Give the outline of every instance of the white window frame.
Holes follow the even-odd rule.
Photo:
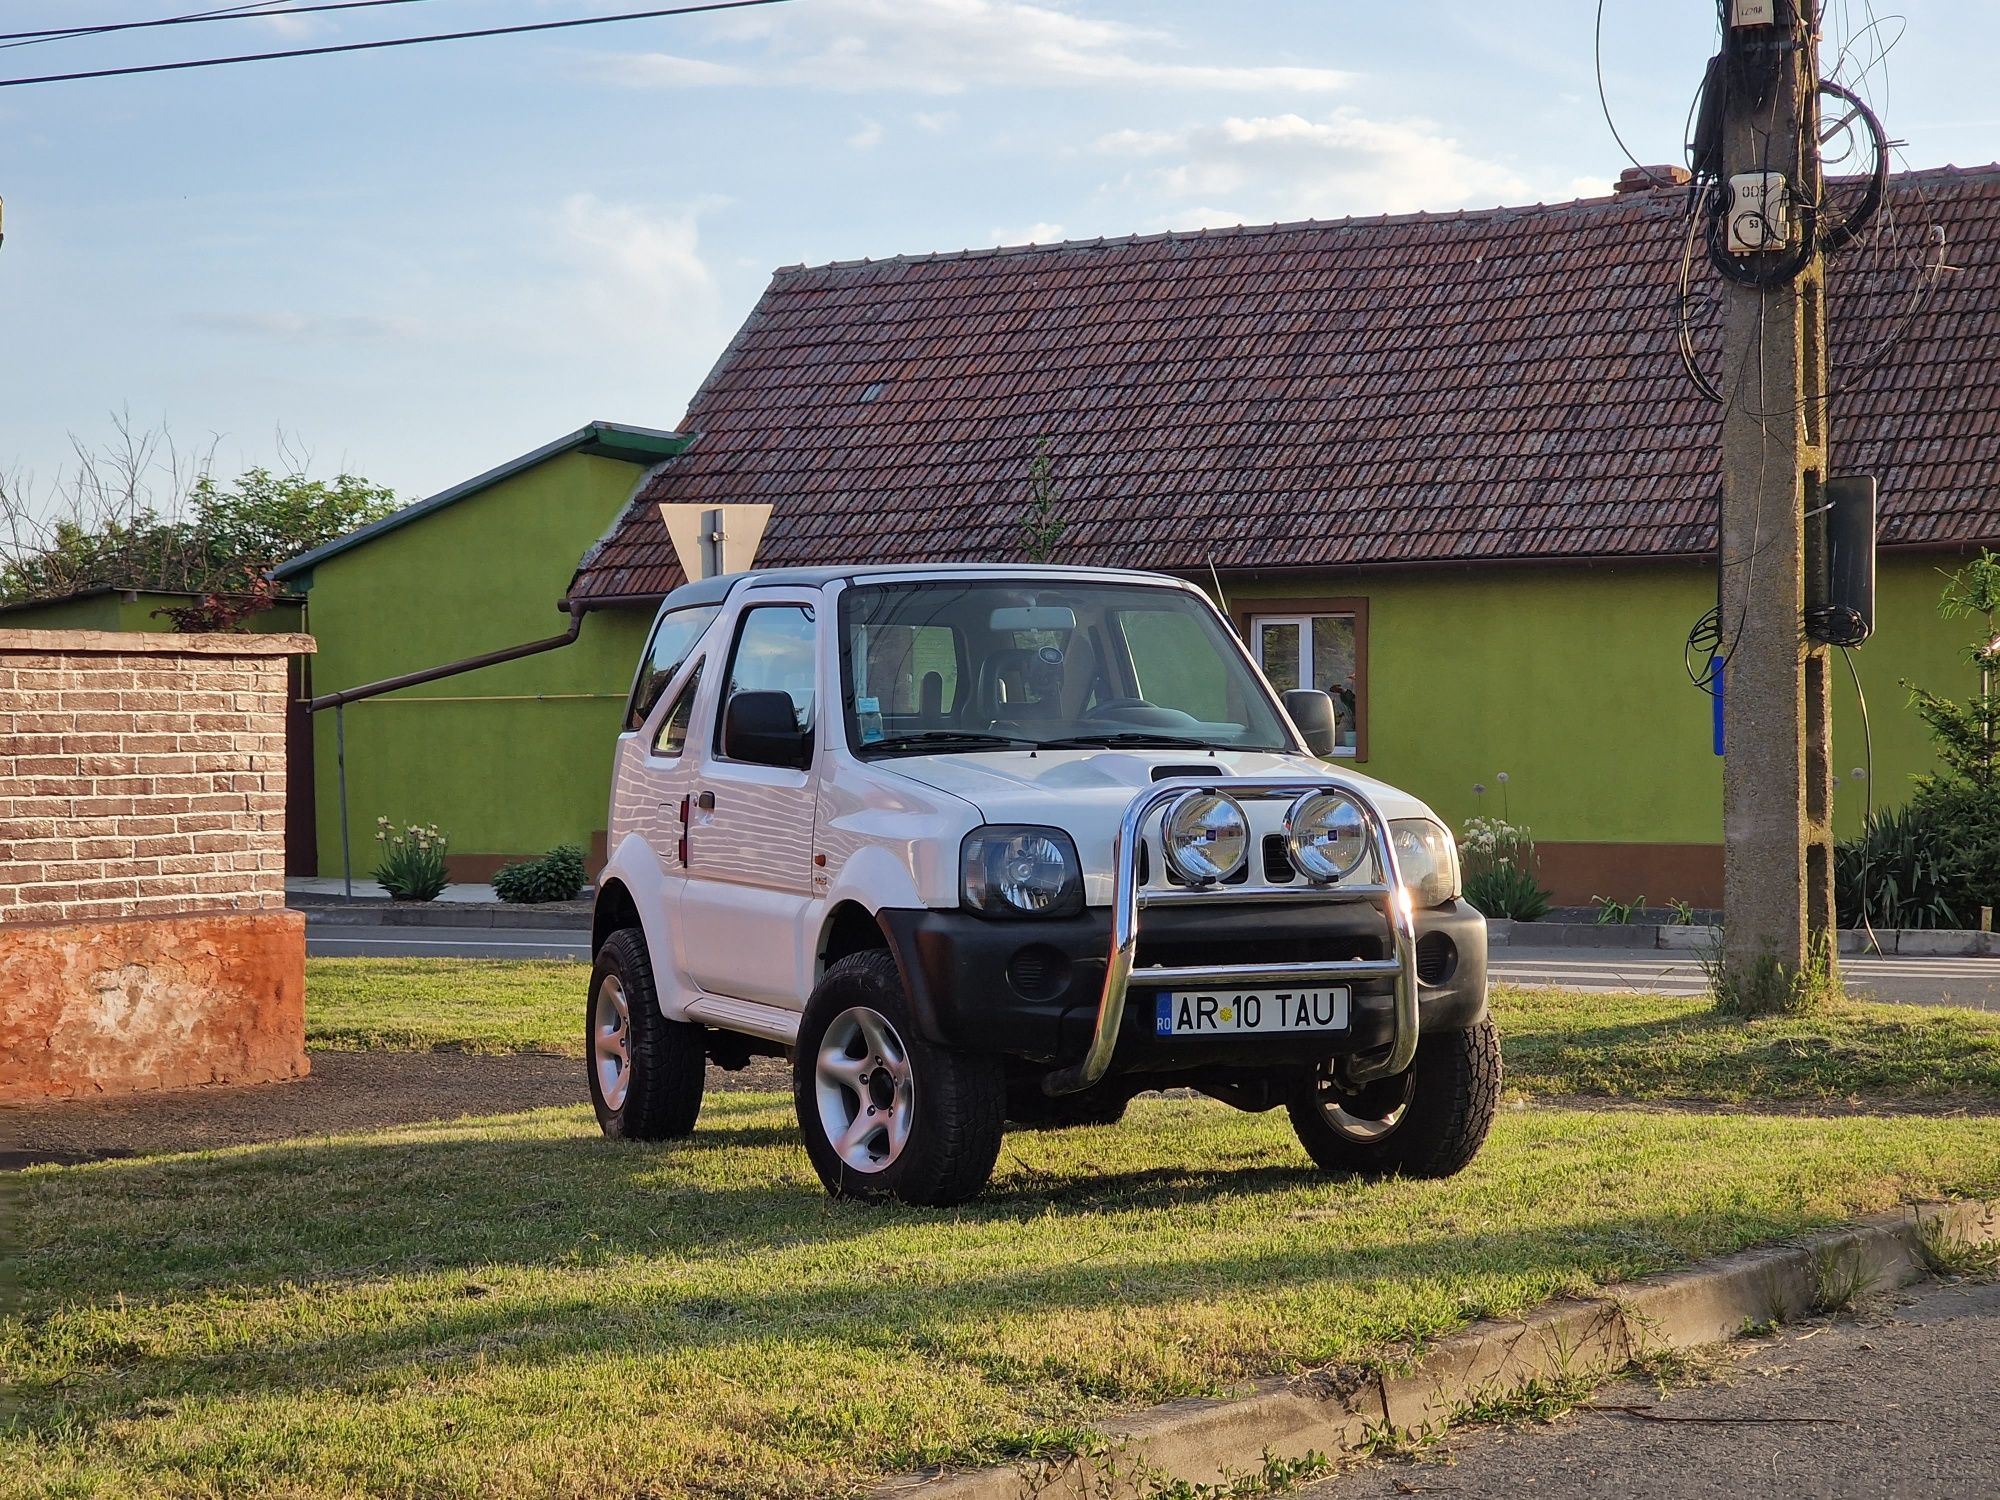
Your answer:
[[[1360,759],[1361,729],[1365,672],[1360,659],[1364,634],[1363,618],[1359,612],[1351,609],[1329,608],[1307,612],[1249,613],[1248,618],[1250,648],[1259,668],[1269,675],[1264,656],[1264,629],[1268,626],[1296,626],[1298,631],[1298,682],[1301,687],[1310,687],[1315,683],[1312,622],[1321,618],[1347,620],[1356,651],[1355,676],[1355,745],[1336,745],[1332,753],[1335,758]]]

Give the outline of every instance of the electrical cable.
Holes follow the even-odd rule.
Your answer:
[[[631,21],[770,6],[785,3],[789,0],[710,0],[704,3],[561,20],[334,45],[8,79],[0,79],[0,88],[175,71],[300,57],[350,53],[486,37],[552,31]]]
[[[1597,91],[1602,114],[1614,140],[1629,162],[1642,172],[1650,173],[1650,169],[1641,163],[1626,144],[1615,123],[1609,106],[1604,77],[1602,40],[1605,0],[1597,0],[1593,49]]]
[[[88,25],[0,34],[0,42],[44,41],[144,29],[235,20],[244,20],[417,3],[429,3],[429,0],[323,0],[319,3],[293,6],[280,4],[277,0],[249,0],[244,4],[232,5],[208,11],[142,20]]]

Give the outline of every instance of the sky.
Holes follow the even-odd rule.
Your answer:
[[[355,472],[416,500],[597,419],[670,428],[777,266],[1169,229],[1549,201],[1605,193],[1626,161],[1601,114],[1593,71],[1594,0],[1227,0],[793,0],[731,13],[143,76],[0,89],[0,473],[31,494],[52,496],[72,448],[108,442],[119,414],[213,456],[220,474],[304,454],[313,473]],[[1999,0],[1911,0],[1873,12],[1865,0],[1828,0],[1829,31],[1914,167],[2000,160]],[[417,0],[344,13],[246,19],[0,48],[0,78],[617,12],[663,0]],[[1679,162],[1687,106],[1715,38],[1708,0],[1604,0],[1603,77],[1618,131],[1643,162]],[[0,32],[178,14],[177,0],[6,0]]]

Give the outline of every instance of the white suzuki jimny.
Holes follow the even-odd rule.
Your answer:
[[[1425,805],[1384,784],[1330,764],[1335,717],[1324,692],[1273,693],[1224,619],[1192,585],[1140,572],[998,565],[762,571],[687,584],[662,604],[617,743],[608,862],[596,895],[587,1036],[593,1104],[608,1136],[653,1140],[686,1134],[697,1124],[707,1062],[738,1070],[756,1055],[790,1057],[797,1114],[811,1161],[830,1193],[940,1205],[970,1198],[991,1175],[1006,1120],[1041,1126],[1115,1122],[1135,1093],[1184,1086],[1251,1112],[1284,1106],[1311,1159],[1328,1173],[1450,1175],[1477,1152],[1496,1108],[1500,1056],[1486,1001],[1486,924],[1461,897],[1453,837]]]

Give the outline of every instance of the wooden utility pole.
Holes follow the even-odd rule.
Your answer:
[[[1823,258],[1811,245],[1806,225],[1821,196],[1817,98],[1817,0],[1729,0],[1724,52],[1722,222],[1735,271],[1762,284],[1726,279],[1720,592],[1724,701],[1724,936],[1720,997],[1727,1007],[1755,1013],[1809,1002],[1837,980],[1831,827],[1832,786],[1827,652],[1804,636],[1804,611],[1821,600],[1827,531],[1820,498],[1829,452]]]

